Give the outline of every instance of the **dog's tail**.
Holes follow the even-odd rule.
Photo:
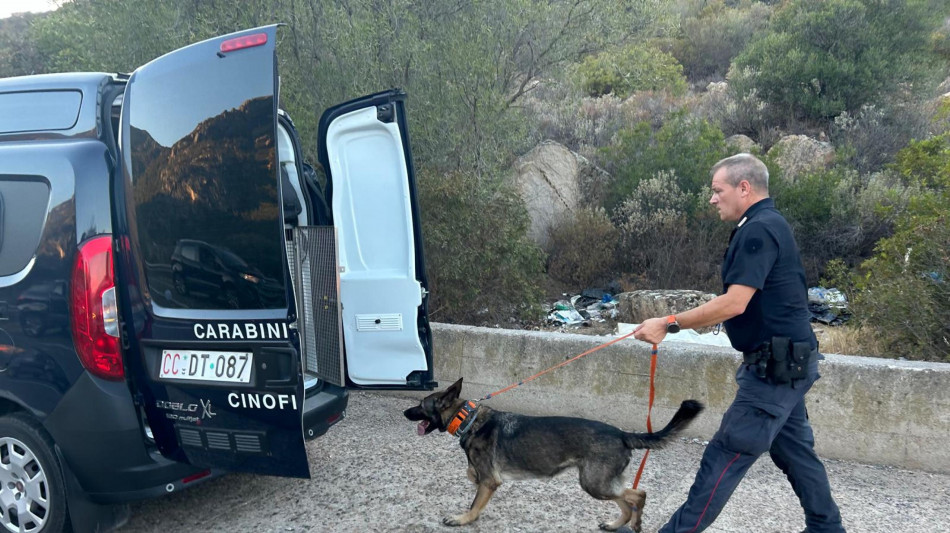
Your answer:
[[[703,404],[695,400],[684,400],[681,405],[668,424],[661,430],[651,433],[624,433],[623,440],[626,447],[630,449],[640,449],[645,448],[654,449],[662,447],[669,439],[687,426],[704,408]]]

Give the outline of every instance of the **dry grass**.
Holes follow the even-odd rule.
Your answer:
[[[832,327],[819,324],[813,324],[813,329],[820,344],[821,353],[857,355],[888,358],[893,356],[888,353],[876,338],[871,330],[866,327],[845,325]]]

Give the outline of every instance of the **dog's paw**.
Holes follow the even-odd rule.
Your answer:
[[[603,522],[598,525],[600,530],[607,531],[615,531],[620,528],[616,527],[614,527],[609,523]]]
[[[462,519],[462,516],[455,516],[453,517],[444,517],[442,520],[442,524],[448,526],[457,527],[455,526],[460,526],[465,524]]]

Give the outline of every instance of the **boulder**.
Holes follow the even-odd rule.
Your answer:
[[[749,137],[741,134],[729,136],[725,141],[727,146],[737,153],[750,153],[754,150],[761,147]]]
[[[833,163],[835,155],[834,147],[830,143],[819,141],[803,135],[790,135],[782,138],[768,151],[768,155],[772,157],[782,170],[784,179],[794,181],[797,176],[813,171],[827,168]]]
[[[622,293],[616,296],[618,302],[619,320],[635,323],[639,323],[649,318],[666,316],[691,309],[709,301],[716,297],[715,294],[692,290],[639,290],[635,291]],[[710,332],[714,328],[702,328],[699,333]]]
[[[516,161],[514,167],[516,183],[521,197],[525,204],[531,220],[529,235],[533,241],[544,247],[548,245],[550,228],[559,221],[573,216],[576,210],[586,204],[599,205],[610,176],[584,157],[553,141],[544,141]]]

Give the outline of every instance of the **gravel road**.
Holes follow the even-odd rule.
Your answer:
[[[440,525],[441,517],[461,513],[470,503],[475,490],[465,476],[466,460],[455,439],[445,434],[416,435],[415,424],[403,419],[402,411],[416,402],[402,394],[352,393],[347,418],[322,437],[307,444],[312,480],[302,480],[235,474],[163,498],[134,504],[130,521],[119,530],[123,533],[165,533],[182,531],[249,532],[447,532],[471,533],[504,532],[596,532],[598,523],[615,518],[618,511],[613,503],[593,500],[578,487],[575,473],[568,471],[551,480],[511,481],[502,486],[476,523],[457,529]],[[945,532],[950,530],[950,476],[840,461],[825,461],[847,529],[853,533],[896,533]],[[787,481],[766,457],[755,464],[710,532],[800,532],[804,526],[801,511]],[[703,442],[681,439],[669,447],[651,454],[640,485],[649,493],[643,524],[645,533],[654,532],[685,498],[703,450]],[[639,454],[635,454],[629,478],[639,463]]]

